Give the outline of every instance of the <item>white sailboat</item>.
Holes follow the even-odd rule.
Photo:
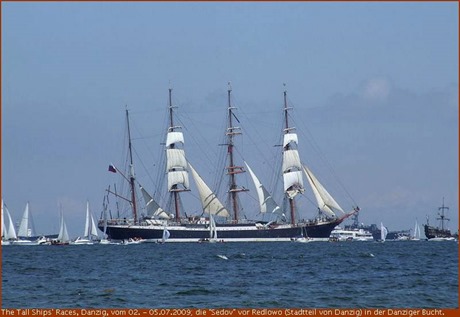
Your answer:
[[[16,230],[15,230],[13,221],[12,220],[11,216],[7,207],[2,200],[1,212],[2,230],[2,245],[10,245],[12,241],[17,240]],[[8,227],[6,226],[5,221],[5,213],[8,219]]]
[[[170,233],[167,229],[165,225],[164,228],[162,236],[161,243],[165,243],[169,238],[170,237]]]
[[[64,218],[63,214],[61,211],[60,224],[60,228],[59,233],[57,239],[51,241],[51,244],[54,245],[67,245],[70,243],[70,239],[67,228]]]
[[[388,230],[387,229],[383,224],[382,222],[380,226],[381,232],[381,242],[385,242],[387,234],[388,234]]]
[[[20,224],[17,234],[17,240],[11,242],[15,245],[35,245],[37,244],[36,237],[34,240],[33,238],[35,234],[35,231],[33,227],[33,223],[32,218],[29,207],[29,202],[27,202],[26,205]]]
[[[421,239],[421,235],[420,226],[418,224],[417,220],[415,221],[414,232],[412,236],[411,236],[409,240],[414,241],[419,241]]]
[[[89,206],[89,202],[87,202],[86,218],[84,236],[82,237],[77,237],[77,239],[72,243],[75,244],[83,244],[88,245],[93,244],[98,242],[99,238],[97,229],[94,218],[90,210]]]
[[[218,242],[217,231],[217,229],[215,221],[213,216],[211,213],[210,217],[210,221],[209,225],[210,231],[210,235],[209,242],[213,243]]]

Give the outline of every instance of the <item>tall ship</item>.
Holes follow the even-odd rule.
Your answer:
[[[437,220],[439,220],[440,226],[436,227],[429,224],[429,220],[427,216],[427,222],[424,226],[424,231],[425,235],[429,241],[435,241],[454,240],[458,238],[458,234],[456,235],[452,234],[450,230],[447,227],[447,223],[451,220],[446,217],[446,213],[449,209],[449,207],[445,206],[443,197],[442,206],[438,208],[438,216]]]
[[[292,108],[288,107],[286,89],[284,93],[283,122],[282,165],[281,172],[283,183],[283,204],[278,205],[272,195],[261,182],[247,162],[237,162],[235,154],[236,138],[242,134],[242,129],[234,123],[240,123],[235,112],[236,108],[232,104],[232,89],[229,82],[227,94],[228,103],[227,110],[227,123],[225,140],[226,154],[225,173],[228,181],[226,205],[220,201],[217,194],[207,184],[185,155],[184,134],[175,119],[177,108],[172,105],[172,88],[169,89],[168,124],[164,146],[165,153],[168,203],[164,209],[145,188],[137,182],[134,170],[133,153],[130,130],[129,110],[126,110],[126,116],[128,140],[129,167],[126,175],[112,163],[109,167],[109,171],[120,174],[129,186],[129,195],[121,196],[116,189],[110,189],[106,192],[128,203],[132,213],[130,217],[113,216],[105,202],[103,215],[98,223],[98,227],[112,240],[141,240],[151,242],[216,242],[295,241],[300,235],[316,240],[328,240],[332,230],[344,220],[360,209],[356,206],[349,212],[345,212],[313,174],[310,169],[301,162],[298,148],[298,136],[295,128],[290,125],[290,112]],[[244,173],[249,173],[258,199],[259,215],[264,216],[264,220],[249,220],[246,216],[242,216],[239,196],[250,190],[238,184],[238,178]],[[313,218],[300,220],[303,212],[297,206],[297,199],[305,192],[304,181],[306,177],[317,203],[318,214]],[[201,204],[201,212],[193,215],[184,208],[181,197],[191,191],[190,175],[194,180]],[[137,188],[139,188],[145,204],[145,213],[139,213],[140,207],[137,202]]]

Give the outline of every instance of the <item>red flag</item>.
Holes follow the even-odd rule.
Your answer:
[[[111,172],[116,173],[117,172],[115,167],[113,165],[109,165],[108,171]]]

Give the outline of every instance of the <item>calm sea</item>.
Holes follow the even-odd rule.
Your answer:
[[[2,308],[235,308],[458,308],[458,243],[452,242],[404,241],[379,243],[371,242],[258,243],[176,244],[164,244],[69,246],[2,246]]]

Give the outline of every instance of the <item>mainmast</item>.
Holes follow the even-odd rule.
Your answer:
[[[138,222],[137,221],[137,210],[135,192],[135,183],[134,168],[133,163],[132,146],[130,130],[129,115],[128,109],[126,109],[126,114],[127,124],[128,134],[129,150],[130,166],[130,170],[129,181],[131,189],[131,202],[133,210],[134,223]]]
[[[174,125],[172,98],[172,88],[169,88],[169,124],[166,143],[167,161],[168,185],[168,189],[171,194],[174,205],[174,212],[175,220],[180,222],[180,199],[179,192],[185,191],[189,191],[189,184],[187,168],[187,162],[186,162],[184,149],[179,147],[180,144],[184,145],[184,140],[183,133],[179,130],[183,127]]]
[[[295,220],[296,206],[294,198],[297,194],[304,192],[302,171],[302,167],[297,149],[298,139],[297,135],[295,132],[295,128],[289,126],[288,113],[292,108],[288,108],[287,101],[287,92],[285,89],[283,93],[284,99],[284,106],[283,110],[284,116],[284,128],[283,151],[283,166],[282,168],[283,172],[284,190],[289,202],[291,224],[295,224]]]
[[[227,136],[227,151],[229,158],[229,166],[226,167],[229,178],[229,189],[230,207],[233,212],[233,220],[235,223],[238,222],[239,216],[238,214],[239,210],[239,206],[237,196],[239,192],[248,191],[248,189],[242,188],[237,186],[236,179],[236,174],[242,173],[246,172],[242,166],[235,166],[234,161],[234,136],[242,134],[240,127],[233,126],[233,116],[238,122],[238,120],[232,110],[237,109],[231,105],[231,95],[232,89],[230,83],[228,83],[228,125],[226,134]]]

